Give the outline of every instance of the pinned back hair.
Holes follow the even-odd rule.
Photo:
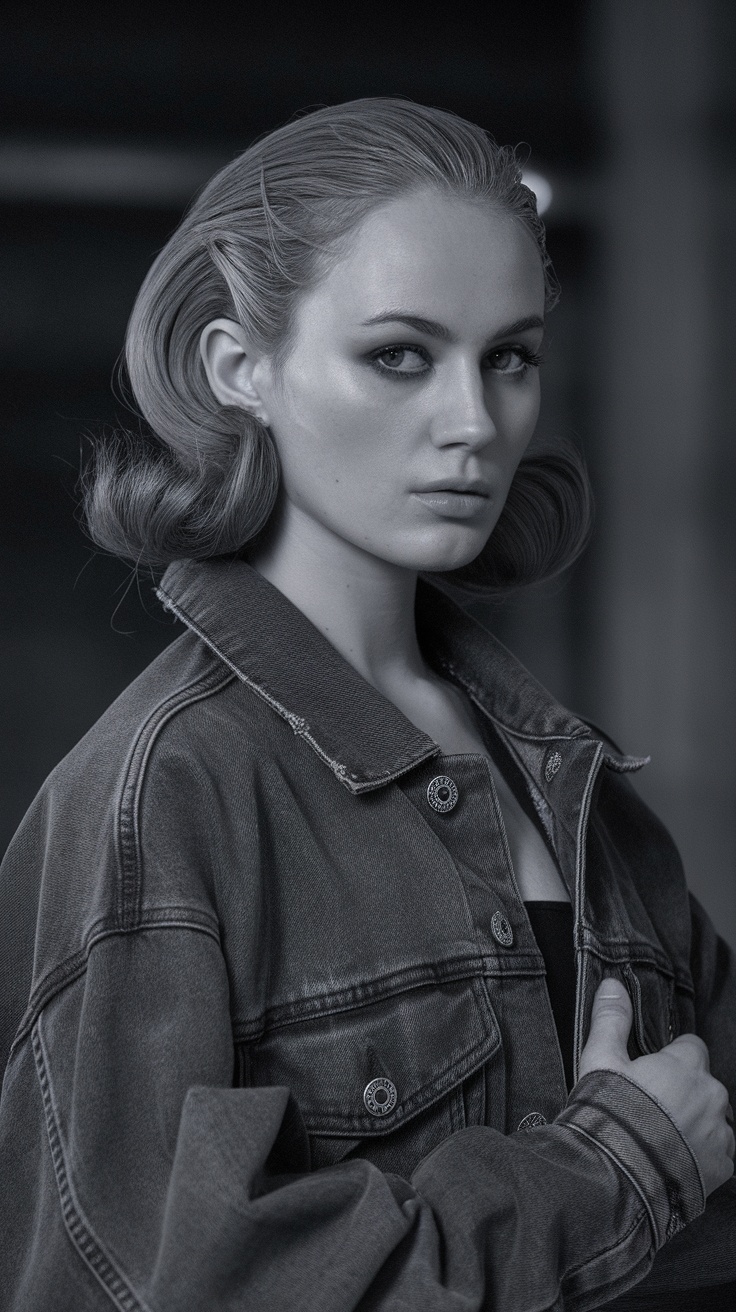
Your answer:
[[[84,512],[89,533],[100,547],[144,565],[163,566],[176,559],[240,554],[268,523],[279,486],[279,464],[269,431],[239,408],[219,405],[209,385],[199,351],[200,334],[209,321],[221,317],[238,320],[255,346],[272,357],[277,370],[287,358],[296,302],[339,259],[355,229],[378,204],[431,185],[444,193],[487,202],[516,218],[531,234],[540,250],[548,309],[556,302],[558,291],[533,193],[522,183],[520,159],[510,147],[499,147],[484,130],[450,113],[397,98],[361,99],[309,112],[258,140],[209,181],[155,261],[136,299],[126,335],[125,364],[134,400],[155,438],[154,448],[125,434],[100,442],[83,477]],[[558,572],[582,550],[590,525],[590,498],[582,461],[574,451],[522,460],[501,517],[481,558],[446,578],[480,593],[517,586]]]

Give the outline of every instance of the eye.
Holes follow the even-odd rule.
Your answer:
[[[402,378],[417,377],[427,372],[429,367],[429,360],[424,351],[417,347],[397,345],[382,349],[371,356],[371,362],[380,372]]]
[[[542,361],[541,355],[533,352],[526,347],[519,345],[501,348],[491,353],[488,358],[492,370],[499,373],[509,375],[524,375],[531,367],[538,367]]]

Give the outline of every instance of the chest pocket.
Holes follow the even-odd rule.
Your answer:
[[[451,1134],[467,1124],[482,1124],[485,1116],[485,1065],[501,1048],[499,1030],[483,982],[475,978],[402,990],[353,1008],[320,1012],[306,1019],[275,1027],[248,1048],[245,1066],[248,1085],[285,1085],[294,1093],[310,1137],[313,1167],[331,1164],[355,1153],[373,1160],[383,1169],[409,1175],[420,1159]],[[492,1083],[502,1090],[503,1078]]]
[[[652,964],[635,961],[623,966],[623,978],[631,998],[633,1010],[633,1023],[629,1043],[629,1055],[634,1059],[639,1056],[655,1053],[672,1041],[679,1031],[675,997],[674,978]]]

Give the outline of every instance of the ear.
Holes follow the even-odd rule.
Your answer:
[[[243,329],[237,322],[222,318],[211,321],[203,330],[200,339],[200,352],[210,386],[216,398],[222,405],[235,406],[245,410],[268,427],[269,419],[264,402],[254,379],[254,371],[261,358],[250,347]]]

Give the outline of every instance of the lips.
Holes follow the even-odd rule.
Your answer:
[[[477,484],[472,489],[465,485],[450,487],[446,484],[429,490],[415,491],[413,497],[434,515],[446,519],[454,519],[473,520],[480,516],[485,517],[487,504],[490,498],[488,493],[477,491]]]
[[[424,495],[434,493],[454,493],[488,498],[491,490],[489,485],[480,480],[445,479],[433,482],[415,490],[419,494]]]

